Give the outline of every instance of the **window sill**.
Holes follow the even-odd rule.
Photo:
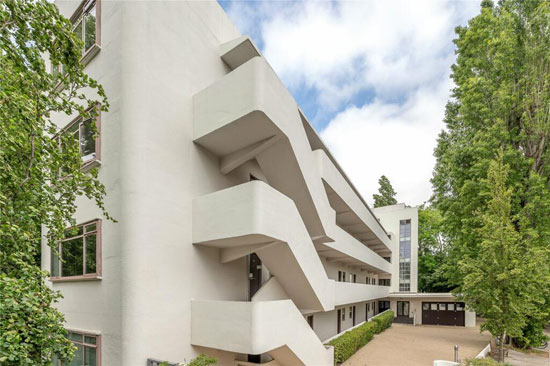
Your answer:
[[[102,280],[102,276],[100,275],[88,275],[84,276],[80,276],[62,277],[51,277],[49,278],[50,282],[54,283],[63,282],[72,282],[89,281],[93,281]]]
[[[95,44],[88,49],[84,54],[81,59],[80,62],[85,66],[100,52],[101,48],[96,42]]]
[[[101,166],[101,160],[95,158],[93,159],[92,159],[83,163],[81,167],[81,171],[83,172],[87,172],[93,169],[94,168]]]

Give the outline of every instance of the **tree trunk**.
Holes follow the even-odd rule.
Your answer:
[[[504,350],[503,345],[505,340],[506,334],[505,330],[501,335],[500,337],[499,348],[499,354],[498,359],[499,363],[505,362],[504,361]]]

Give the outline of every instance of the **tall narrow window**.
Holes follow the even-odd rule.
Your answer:
[[[94,334],[84,333],[76,331],[68,331],[68,337],[76,348],[72,361],[69,363],[62,363],[57,359],[54,358],[53,365],[58,366],[100,366],[101,362],[100,347],[101,349],[100,335]]]
[[[411,220],[400,220],[400,228],[399,261],[399,291],[403,291],[406,292],[410,291],[411,251]]]
[[[101,224],[101,220],[96,220],[73,227],[66,230],[65,238],[60,243],[58,247],[58,255],[52,251],[51,262],[51,280],[96,278],[101,275],[101,251],[100,247]]]

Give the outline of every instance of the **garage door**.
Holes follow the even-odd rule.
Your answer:
[[[464,303],[456,302],[422,302],[422,324],[433,325],[448,325],[465,326],[465,318]]]

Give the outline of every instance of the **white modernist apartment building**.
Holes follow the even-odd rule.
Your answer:
[[[107,189],[106,207],[117,223],[105,220],[93,203],[81,197],[76,215],[78,226],[59,246],[61,262],[43,242],[42,267],[51,271],[51,286],[65,296],[57,306],[65,314],[70,338],[79,349],[71,365],[106,366],[155,365],[156,360],[182,362],[203,353],[219,358],[220,365],[333,365],[333,350],[325,345],[328,339],[389,308],[395,311],[396,321],[437,324],[473,325],[476,318],[448,294],[417,294],[418,209],[397,205],[371,210],[329,152],[285,86],[248,36],[241,36],[217,2],[171,1],[84,1],[57,1],[60,11],[74,22],[75,32],[85,40],[82,59],[88,74],[104,85],[111,107],[96,120],[99,134],[94,138],[89,121],[62,115],[56,119],[61,132],[73,134],[80,142],[84,170],[96,166]]]

